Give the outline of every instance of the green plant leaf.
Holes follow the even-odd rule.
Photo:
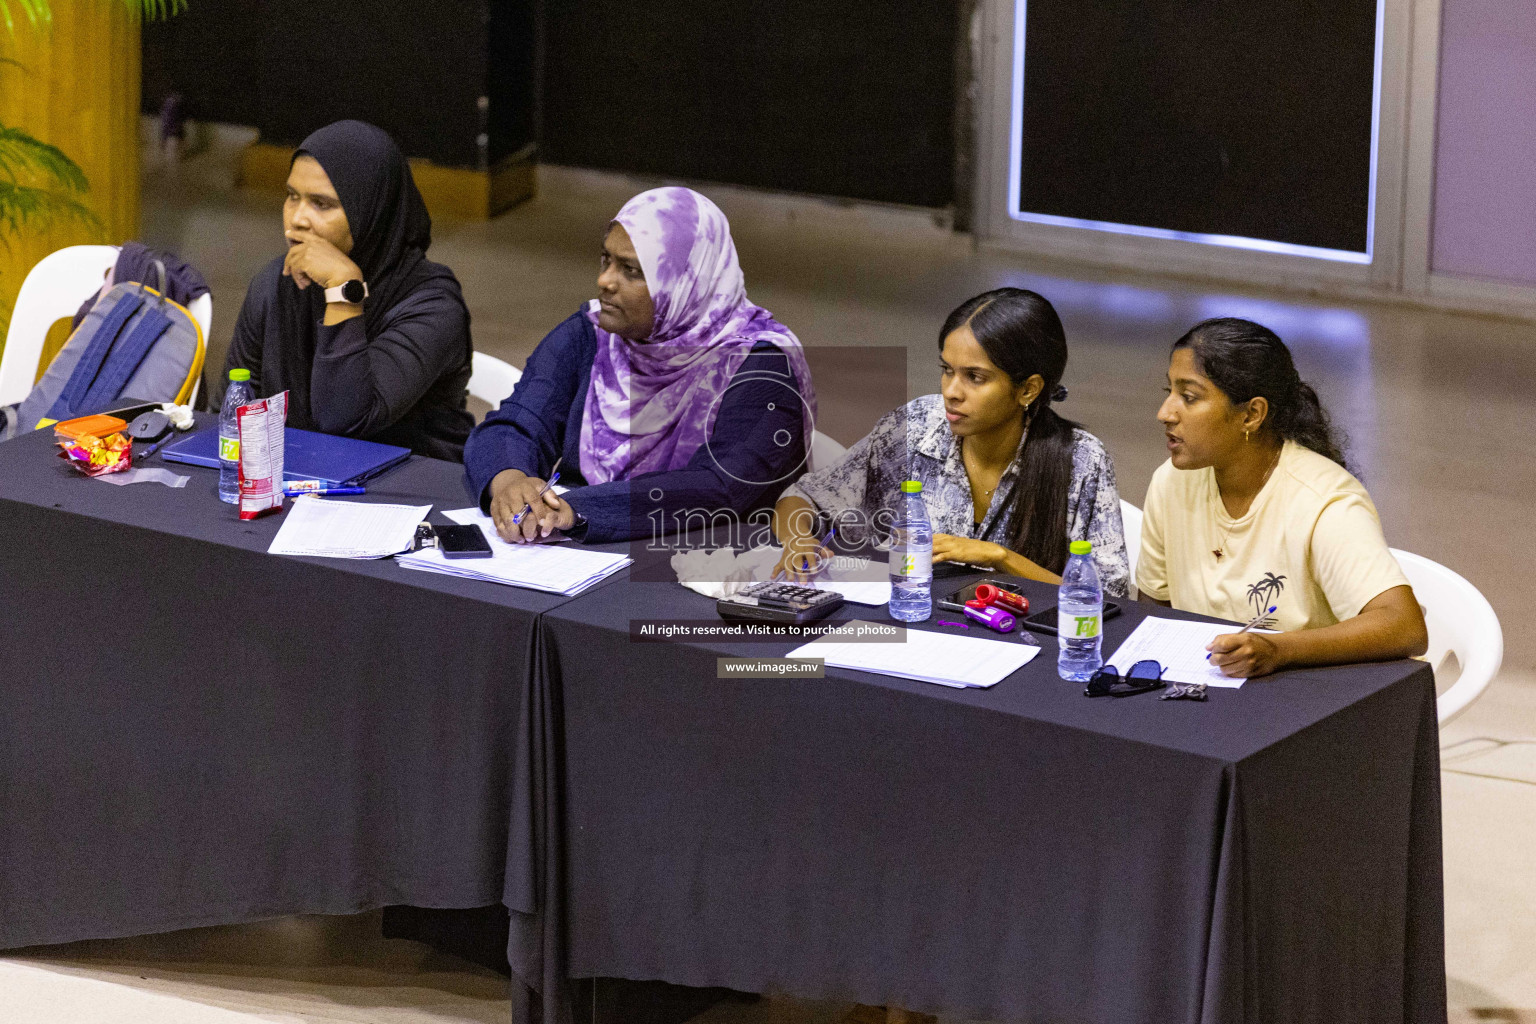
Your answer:
[[[8,36],[14,36],[16,24],[12,11],[18,9],[33,29],[51,24],[52,18],[52,0],[0,0],[0,24]],[[185,11],[188,0],[93,0],[99,3],[119,3],[127,9],[131,16],[148,20],[163,20]]]
[[[77,164],[58,148],[35,138],[20,129],[7,127],[0,123],[0,176],[13,183],[24,182],[29,178],[37,179],[49,186],[80,194],[89,190],[89,184],[86,176]]]
[[[60,223],[74,223],[99,232],[104,228],[98,216],[68,193],[0,180],[0,246],[9,249],[8,236],[27,230],[40,232]]]
[[[52,15],[50,0],[0,0],[0,22],[4,25],[7,35],[15,35],[15,20],[12,13],[13,6],[18,7],[32,28],[37,29],[40,22],[45,25],[51,23]]]

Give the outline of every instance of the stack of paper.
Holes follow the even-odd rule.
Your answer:
[[[335,500],[306,495],[295,499],[269,549],[272,554],[368,559],[386,557],[408,549],[412,544],[417,526],[425,519],[432,506],[412,506]]]
[[[596,551],[565,544],[513,544],[503,541],[496,532],[493,521],[475,508],[446,511],[446,516],[460,525],[478,525],[491,544],[493,555],[488,558],[445,558],[438,549],[430,548],[398,556],[397,563],[404,568],[442,573],[569,596],[579,593],[631,563],[627,556]]]
[[[788,653],[789,658],[823,658],[827,666],[859,670],[962,688],[989,688],[1031,661],[1041,651],[1038,646],[914,629],[900,629],[903,636],[899,641],[867,640],[853,643],[845,639],[874,624],[853,620],[820,638]]]
[[[1216,636],[1236,633],[1241,628],[1232,624],[1179,620],[1151,616],[1143,620],[1105,663],[1124,673],[1138,661],[1153,660],[1164,666],[1163,680],[1173,683],[1204,683],[1212,686],[1238,688],[1245,679],[1226,676],[1208,661],[1206,647]]]

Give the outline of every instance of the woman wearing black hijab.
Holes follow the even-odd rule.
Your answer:
[[[289,390],[288,425],[405,446],[420,454],[459,462],[473,421],[465,406],[472,351],[468,315],[457,280],[449,269],[425,259],[432,225],[405,158],[385,131],[359,121],[341,121],[316,131],[303,142],[292,160],[284,209],[287,255],[268,264],[251,282],[224,367],[249,369],[261,397]]]

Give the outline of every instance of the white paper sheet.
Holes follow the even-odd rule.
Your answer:
[[[765,545],[738,554],[726,548],[713,551],[695,550],[673,556],[671,563],[682,585],[704,596],[716,599],[735,595],[741,588],[771,578],[783,549]],[[842,574],[832,571],[806,585],[839,593],[850,603],[878,606],[888,604],[891,596],[890,580],[848,579],[853,573]]]
[[[843,596],[846,601],[853,603],[874,606],[885,605],[889,603],[892,591],[891,584],[887,581],[855,581],[817,580],[810,585],[817,589],[835,591]]]
[[[839,637],[853,634],[861,626],[868,627],[876,624],[853,620],[836,630],[788,653],[790,658],[823,658],[828,666],[859,670],[962,688],[989,688],[1028,663],[1040,652],[1041,648],[1024,644],[915,629],[903,629],[903,642],[847,642]]]
[[[312,495],[304,495],[295,499],[269,549],[271,554],[348,558],[383,558],[408,549],[412,544],[417,526],[425,519],[433,506],[412,506],[327,499]]]
[[[1241,627],[1228,623],[1214,623],[1179,620],[1150,616],[1141,622],[1133,632],[1105,662],[1124,673],[1137,661],[1154,660],[1165,666],[1164,679],[1170,682],[1185,683],[1204,683],[1211,686],[1233,688],[1241,687],[1245,679],[1225,676],[1207,660],[1206,646],[1214,637],[1237,632]]]
[[[496,532],[493,520],[475,507],[445,511],[444,515],[459,525],[478,525],[492,547],[492,557],[446,559],[439,550],[429,548],[399,556],[396,561],[404,568],[442,573],[569,596],[579,593],[633,562],[627,556],[592,550],[569,544],[512,544],[502,540]]]

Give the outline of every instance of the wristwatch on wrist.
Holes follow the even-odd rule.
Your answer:
[[[366,283],[360,280],[354,279],[335,287],[325,289],[324,296],[327,303],[344,303],[359,304],[367,298],[369,293]]]

